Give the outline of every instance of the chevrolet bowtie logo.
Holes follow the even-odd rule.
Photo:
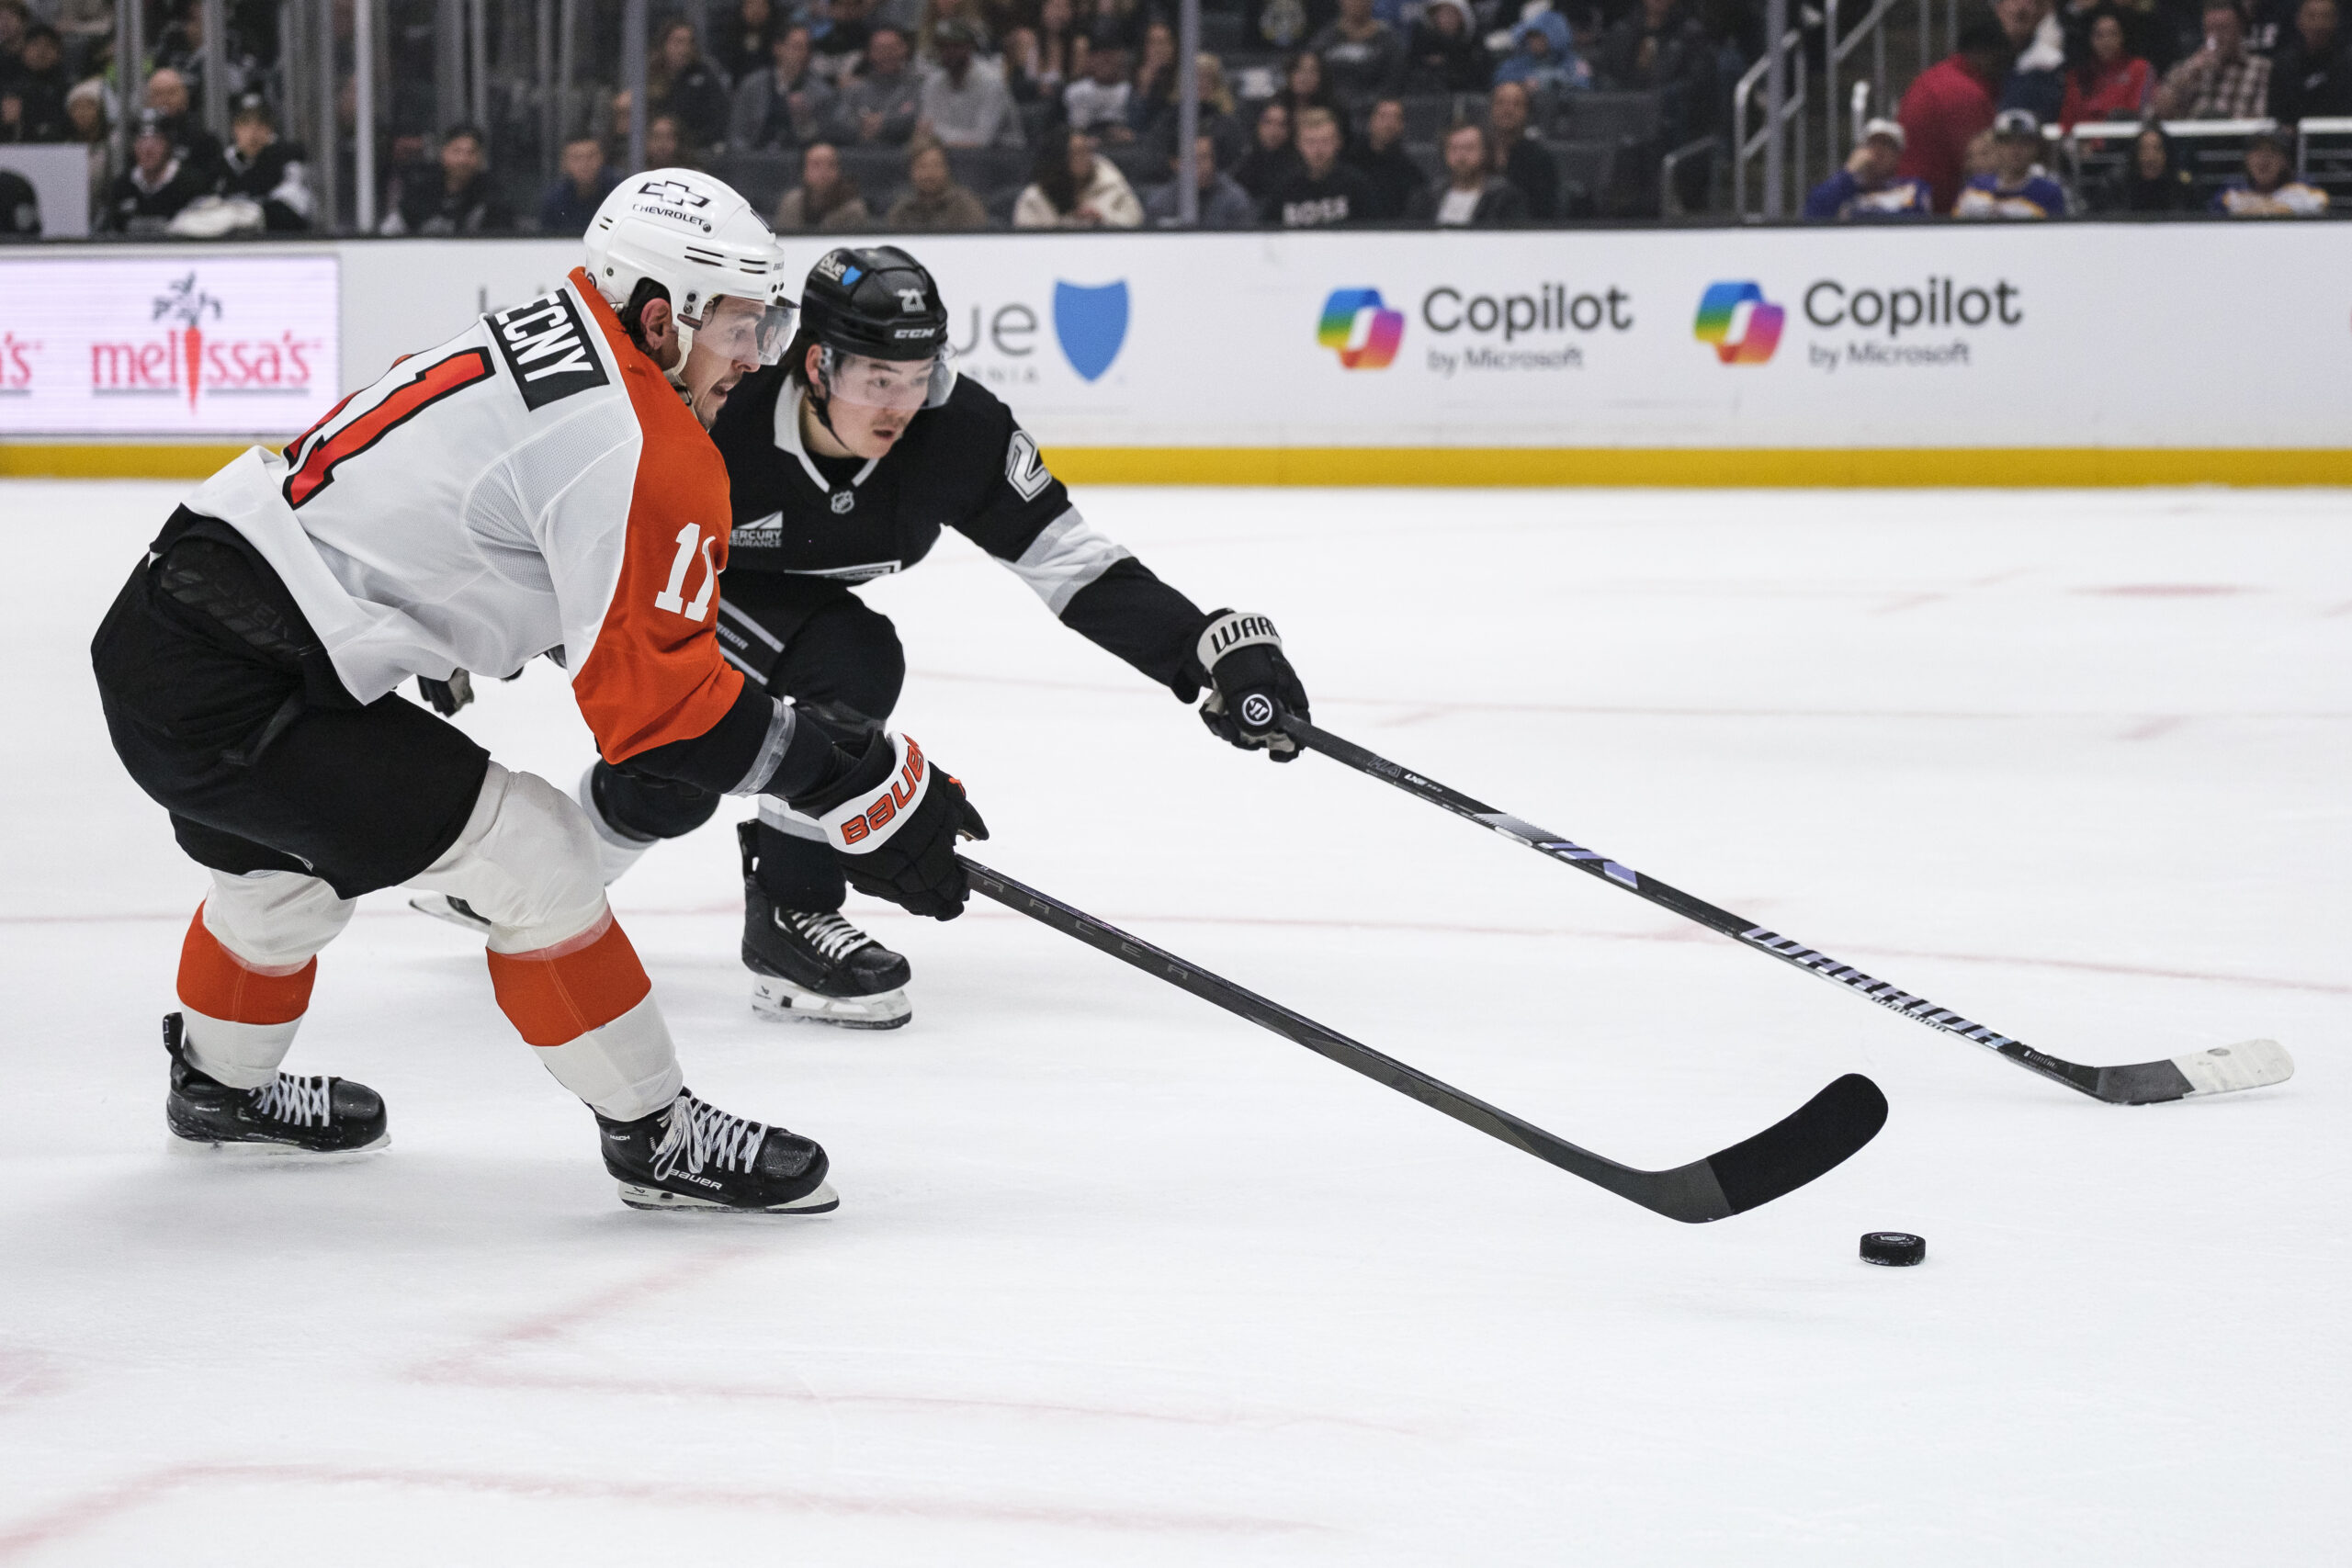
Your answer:
[[[657,200],[672,205],[702,208],[709,205],[709,197],[675,180],[648,180],[640,186],[639,194],[654,197]]]

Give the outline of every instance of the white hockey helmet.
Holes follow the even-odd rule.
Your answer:
[[[640,280],[650,278],[664,287],[680,329],[682,348],[691,350],[694,332],[710,322],[713,302],[728,297],[757,307],[752,333],[759,359],[764,366],[780,360],[791,337],[796,311],[780,245],[768,225],[743,197],[725,183],[695,170],[666,167],[629,175],[601,203],[585,233],[586,268],[595,288],[616,312],[626,309]]]

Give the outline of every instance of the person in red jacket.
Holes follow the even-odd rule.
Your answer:
[[[1999,26],[1988,19],[1980,19],[1962,29],[1956,52],[1920,73],[1902,98],[1898,117],[1906,140],[1898,175],[1925,180],[1932,191],[1935,211],[1949,213],[1966,177],[1965,152],[1970,141],[1991,126],[1995,117],[1996,95],[2010,61],[2011,48]]]
[[[2154,87],[2154,72],[2149,61],[2129,54],[2121,13],[2104,4],[2094,12],[2087,30],[2088,51],[2086,57],[2068,68],[2060,120],[2066,130],[2082,121],[2137,121],[2142,118]]]

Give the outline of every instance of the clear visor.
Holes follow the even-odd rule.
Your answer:
[[[886,360],[820,348],[820,365],[827,397],[850,404],[897,411],[913,411],[938,407],[946,400],[956,380],[944,349],[932,359],[900,361]]]
[[[695,344],[729,362],[772,366],[782,360],[793,333],[797,312],[792,307],[734,296],[716,296],[706,304],[700,320],[687,323],[694,328]]]

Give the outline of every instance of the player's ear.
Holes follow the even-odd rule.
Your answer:
[[[671,306],[666,299],[655,298],[646,301],[639,311],[639,333],[648,355],[665,370],[674,363],[678,349],[677,333]]]

